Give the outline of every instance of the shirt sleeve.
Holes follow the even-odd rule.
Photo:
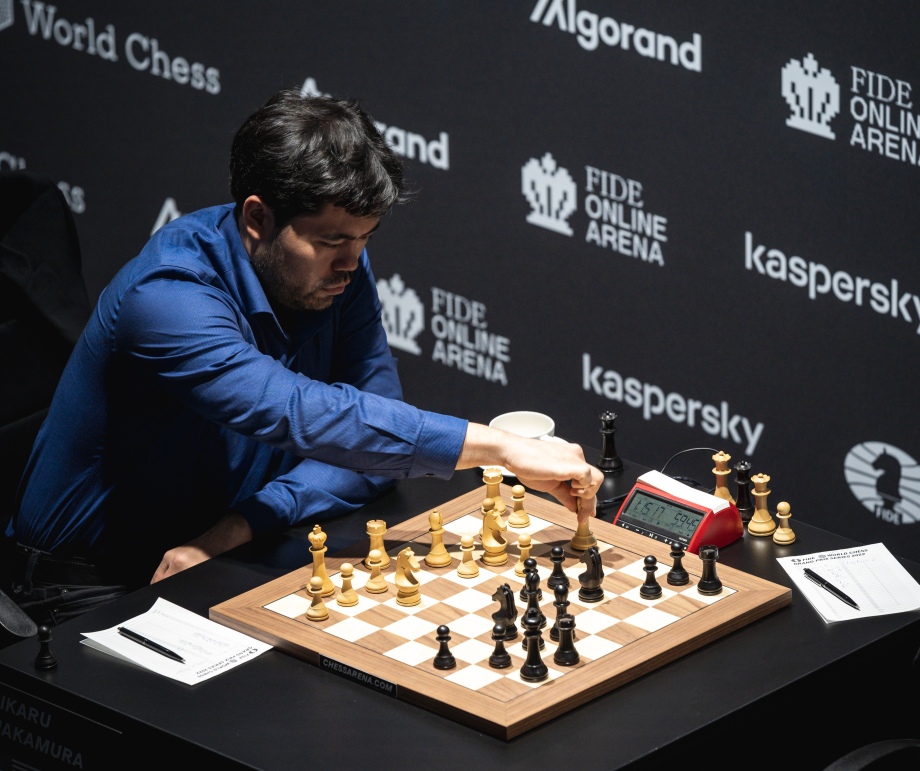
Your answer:
[[[256,347],[248,321],[223,290],[202,280],[193,270],[176,266],[131,286],[121,299],[113,343],[118,354],[159,382],[160,386],[188,408],[226,428],[296,455],[350,470],[394,478],[426,476],[449,477],[455,469],[465,435],[467,421],[418,409],[391,396],[368,392],[346,382],[324,383],[294,372]],[[381,360],[368,371],[352,378],[363,386],[381,379]]]

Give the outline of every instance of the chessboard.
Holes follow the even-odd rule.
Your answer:
[[[478,559],[478,575],[466,578],[458,574],[463,536],[475,536],[474,557],[482,558],[481,535],[485,488],[479,488],[437,507],[444,533],[439,536],[452,559],[447,567],[431,568],[423,561],[432,544],[430,510],[386,530],[383,541],[390,563],[382,572],[389,582],[389,591],[369,593],[364,586],[372,571],[364,564],[369,554],[366,542],[323,559],[322,568],[336,593],[323,598],[328,618],[312,621],[307,614],[314,599],[308,588],[316,567],[315,559],[297,570],[211,608],[209,618],[269,643],[299,658],[502,739],[510,739],[668,663],[790,603],[792,590],[720,564],[715,568],[723,590],[705,595],[697,589],[704,565],[698,555],[687,553],[679,559],[690,580],[682,586],[669,586],[665,577],[673,561],[667,545],[599,520],[589,520],[603,564],[603,600],[587,603],[578,598],[579,576],[585,571],[584,552],[571,548],[577,524],[574,515],[559,504],[528,493],[524,507],[530,524],[521,528],[507,527],[507,563],[490,567]],[[488,665],[497,643],[493,639],[493,614],[500,608],[493,596],[506,583],[518,598],[524,585],[518,540],[523,533],[530,535],[529,557],[535,559],[543,591],[539,605],[549,623],[541,634],[546,643],[540,654],[549,674],[539,683],[522,679],[524,625],[515,639],[502,643],[513,664],[501,670]],[[564,546],[563,572],[571,579],[566,613],[574,617],[577,664],[558,667],[549,631],[557,612],[554,591],[545,587],[554,565],[550,560],[552,547]],[[393,578],[398,553],[409,546],[421,567],[417,574],[422,601],[410,607],[399,604]],[[639,591],[648,577],[646,557],[655,556],[661,596],[645,600]],[[356,605],[340,606],[334,596],[342,589],[341,565],[352,565],[350,584],[359,598]],[[457,666],[441,670],[433,665],[444,644],[437,639],[440,626],[449,629],[449,651]],[[512,489],[501,483],[495,505],[511,512]]]

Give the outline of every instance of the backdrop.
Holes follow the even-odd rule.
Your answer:
[[[714,484],[712,452],[719,449],[770,477],[768,507],[789,501],[793,518],[866,542],[882,541],[896,554],[920,561],[920,449],[915,414],[920,326],[920,273],[916,266],[920,125],[920,63],[915,54],[920,5],[910,2],[593,0],[296,1],[181,0],[134,4],[107,0],[0,0],[1,168],[28,168],[57,180],[76,217],[91,300],[158,226],[183,213],[228,200],[226,159],[235,128],[277,88],[358,98],[405,161],[414,200],[388,215],[369,248],[407,398],[419,406],[482,421],[514,408],[544,411],[556,418],[557,434],[597,451],[601,412],[616,413],[616,447],[625,459]]]

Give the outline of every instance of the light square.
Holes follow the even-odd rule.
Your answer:
[[[448,675],[445,679],[472,690],[477,690],[502,678],[502,675],[485,668],[477,666],[469,666]]]
[[[311,604],[311,600],[300,596],[296,594],[290,594],[264,606],[266,609],[292,619],[304,614]]]
[[[680,620],[677,616],[650,607],[628,617],[622,620],[631,625],[644,629],[649,632],[654,632]]]
[[[494,649],[492,646],[478,640],[470,639],[452,647],[450,650],[457,659],[473,664],[480,662],[487,662],[489,657]]]
[[[433,658],[436,653],[435,649],[426,646],[414,641],[409,641],[388,651],[384,651],[384,655],[408,665],[415,667],[425,661]]]
[[[596,660],[622,647],[622,645],[613,641],[601,637],[593,636],[589,636],[579,639],[576,631],[575,647],[580,655],[592,660]]]
[[[492,631],[493,625],[492,620],[473,614],[468,615],[462,616],[448,625],[451,632],[471,638],[486,634]]]
[[[378,631],[378,627],[369,623],[353,618],[349,618],[325,628],[325,631],[335,636],[350,642],[354,642]]]
[[[408,616],[384,627],[384,630],[397,635],[408,640],[414,640],[427,635],[434,635],[438,625],[413,616]]]

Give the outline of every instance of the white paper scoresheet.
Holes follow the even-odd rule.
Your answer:
[[[776,558],[795,584],[800,589],[826,622],[833,622],[915,610],[920,609],[920,585],[897,560],[881,542],[853,548],[798,556]],[[806,577],[803,568],[809,568],[855,601],[860,610],[854,609]]]
[[[97,632],[84,633],[84,644],[135,663],[157,673],[190,685],[199,683],[247,661],[270,649],[271,645],[205,618],[158,597],[152,608],[143,614],[127,620],[110,629]],[[184,659],[184,664],[173,660],[119,634],[118,626],[127,628],[174,652]]]

